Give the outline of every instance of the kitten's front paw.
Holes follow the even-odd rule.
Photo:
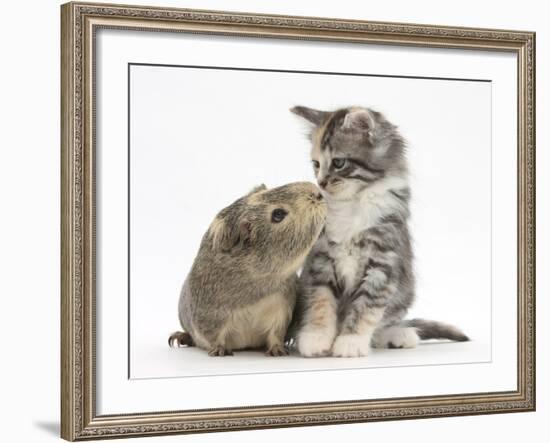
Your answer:
[[[297,347],[301,356],[306,357],[320,357],[329,355],[333,341],[333,337],[326,332],[320,331],[316,331],[314,332],[303,332],[298,335],[297,340]]]
[[[332,355],[335,357],[363,357],[368,355],[370,348],[369,343],[370,339],[364,336],[353,334],[349,334],[347,335],[341,335],[337,337],[332,347]]]

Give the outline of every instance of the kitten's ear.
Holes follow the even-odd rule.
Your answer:
[[[352,130],[369,131],[374,128],[374,120],[371,114],[368,110],[364,109],[351,109],[346,115],[343,121],[342,125],[342,129],[347,130]]]
[[[291,107],[290,111],[295,114],[307,120],[311,123],[319,127],[329,113],[324,111],[317,110],[303,106],[296,106],[292,108]]]
[[[217,217],[209,228],[209,235],[212,241],[212,246],[215,251],[227,252],[241,248],[252,243],[254,239],[254,230],[251,222],[245,219],[239,221],[235,223],[228,223],[227,221]]]

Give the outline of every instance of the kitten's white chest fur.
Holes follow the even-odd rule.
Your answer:
[[[326,233],[329,240],[338,243],[349,243],[360,233],[376,225],[381,218],[402,209],[404,203],[390,191],[407,187],[407,179],[395,177],[388,177],[361,191],[352,199],[346,200],[335,200],[327,197],[328,213],[326,225]]]
[[[331,248],[331,255],[334,259],[337,273],[344,280],[346,288],[354,287],[357,276],[361,251],[356,242],[361,233],[377,224],[381,218],[403,209],[403,202],[389,191],[403,188],[408,185],[407,180],[403,178],[388,177],[361,191],[351,200],[335,200],[328,197],[328,213],[325,231],[328,240],[335,243]]]
[[[332,249],[330,255],[333,257],[336,274],[343,280],[344,286],[344,292],[347,292],[351,290],[355,287],[359,269],[359,259],[360,251],[358,246],[348,243],[343,244],[336,244]]]

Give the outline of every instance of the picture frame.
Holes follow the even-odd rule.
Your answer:
[[[535,34],[531,32],[305,17],[276,16],[258,14],[71,2],[61,6],[61,351],[61,437],[69,441],[116,437],[125,437],[361,422],[530,411],[535,411]],[[380,49],[403,48],[430,50],[465,50],[496,54],[506,53],[515,57],[516,98],[517,140],[512,141],[516,147],[517,173],[515,177],[506,176],[505,180],[515,180],[517,192],[516,283],[515,294],[516,322],[504,326],[517,329],[517,339],[514,343],[516,388],[436,395],[399,396],[388,398],[351,399],[263,404],[229,407],[208,407],[143,411],[127,410],[104,414],[98,412],[98,321],[98,268],[106,265],[97,261],[98,245],[97,214],[101,204],[97,197],[97,187],[101,185],[102,171],[98,171],[98,137],[96,101],[100,78],[97,71],[98,32],[105,29],[119,32],[248,39],[252,38],[267,42],[315,42],[364,46],[375,45]]]

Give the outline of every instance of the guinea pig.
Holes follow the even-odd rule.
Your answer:
[[[326,216],[326,205],[317,187],[309,182],[297,182],[267,190],[266,185],[261,185],[219,212],[202,239],[198,253],[183,285],[179,299],[179,319],[184,332],[173,332],[168,341],[170,346],[179,345],[196,346],[207,351],[210,356],[232,355],[233,350],[252,349],[265,349],[267,355],[280,356],[289,354],[284,344],[285,336],[296,301],[298,287],[297,272],[323,228]]]

